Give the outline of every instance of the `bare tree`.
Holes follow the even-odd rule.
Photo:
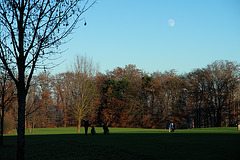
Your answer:
[[[198,69],[193,72],[189,73],[188,79],[190,87],[189,94],[189,100],[188,104],[193,107],[193,114],[195,121],[196,127],[211,127],[215,126],[220,127],[225,123],[225,125],[234,125],[236,120],[236,111],[234,107],[234,99],[237,94],[237,89],[239,85],[240,81],[239,73],[240,71],[239,66],[236,62],[224,61],[216,61],[206,67],[202,69]]]
[[[28,128],[30,133],[33,133],[34,131],[34,127],[36,120],[36,119],[40,120],[40,118],[36,118],[38,112],[41,107],[42,107],[41,102],[40,96],[38,92],[38,76],[33,76],[33,78],[31,82],[31,86],[28,92],[28,94],[26,98],[25,116],[26,120],[26,128]]]
[[[0,58],[10,76],[14,81],[17,87],[18,107],[18,125],[17,148],[17,155],[18,159],[24,159],[25,133],[25,111],[26,97],[35,68],[42,62],[51,55],[55,53],[53,49],[61,44],[61,40],[68,36],[74,28],[79,20],[81,15],[89,9],[97,0],[22,0],[0,0]],[[16,69],[17,74],[13,74]]]
[[[9,78],[9,77],[6,72],[7,71],[1,71],[0,74],[0,104],[1,114],[0,112],[1,120],[1,125],[0,123],[1,128],[0,143],[0,147],[3,147],[3,140],[4,126],[4,122],[5,114],[11,109],[11,105],[15,99],[15,89],[13,83]]]
[[[93,102],[94,99],[96,95],[96,86],[94,82],[94,78],[96,75],[97,71],[97,67],[93,64],[91,60],[87,59],[86,55],[85,57],[77,57],[76,61],[74,64],[73,73],[72,75],[69,90],[71,102],[70,105],[70,110],[73,115],[77,121],[78,122],[77,131],[79,134],[81,125],[81,120],[86,117],[86,115],[90,112]]]
[[[52,84],[53,90],[53,95],[55,99],[55,104],[57,109],[56,109],[58,113],[58,120],[59,124],[58,125],[65,127],[67,126],[69,117],[68,116],[68,107],[67,107],[69,103],[68,96],[69,98],[69,92],[68,94],[69,89],[68,85],[70,81],[70,80],[68,77],[72,74],[68,72],[66,73],[61,73],[54,76]]]
[[[230,124],[230,119],[232,122],[231,108],[230,104],[231,104],[232,97],[231,97],[235,91],[236,91],[239,84],[239,79],[240,79],[239,75],[240,71],[239,64],[238,64],[234,62],[226,61],[220,60],[222,61],[216,61],[211,64],[207,66],[206,71],[207,69],[208,73],[207,79],[210,85],[209,86],[210,90],[209,93],[211,94],[212,104],[214,106],[216,114],[216,126],[220,127],[223,120],[223,117],[226,116]]]

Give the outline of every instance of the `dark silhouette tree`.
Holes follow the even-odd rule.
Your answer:
[[[192,106],[196,127],[208,127],[219,126],[217,127],[223,126],[223,124],[227,122],[228,123],[224,125],[234,125],[236,120],[236,110],[234,107],[234,99],[237,94],[237,89],[239,85],[240,81],[239,75],[240,71],[239,68],[239,64],[234,62],[224,61],[216,61],[202,69],[198,69],[193,72],[189,73],[188,78],[189,83],[190,87],[189,96],[189,100],[188,104]]]
[[[61,44],[62,40],[70,34],[76,25],[77,22],[81,20],[80,16],[90,8],[97,0],[19,0],[0,0],[0,58],[5,68],[10,76],[14,81],[17,89],[18,105],[18,120],[17,153],[17,159],[24,159],[25,133],[25,113],[26,97],[35,68],[39,66],[43,62],[56,52],[55,48]]]

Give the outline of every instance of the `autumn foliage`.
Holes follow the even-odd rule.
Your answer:
[[[198,69],[186,74],[177,74],[174,70],[162,73],[156,72],[150,74],[136,68],[136,65],[128,65],[123,68],[118,67],[112,71],[108,71],[106,74],[98,73],[89,79],[85,79],[81,83],[77,84],[73,81],[73,77],[76,77],[77,72],[69,72],[52,75],[47,72],[43,72],[33,78],[32,84],[27,99],[26,116],[27,126],[32,131],[34,127],[56,127],[77,126],[79,120],[75,118],[75,114],[71,111],[75,108],[72,107],[74,99],[72,97],[73,93],[79,95],[82,91],[78,88],[86,84],[91,84],[91,89],[94,88],[93,98],[91,95],[91,101],[87,101],[85,107],[89,109],[82,110],[81,119],[89,119],[94,126],[101,126],[105,119],[109,127],[130,127],[153,128],[167,128],[170,122],[174,122],[177,128],[207,127],[222,126],[235,126],[239,118],[240,110],[239,106],[240,100],[239,92],[240,88],[240,74],[239,65],[233,62],[225,61],[216,61],[204,68]],[[83,104],[83,101],[77,102]]]

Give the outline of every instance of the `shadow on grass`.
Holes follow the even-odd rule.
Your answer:
[[[52,160],[70,160],[81,159],[85,160],[102,159],[107,160],[114,159],[145,159],[194,159],[198,160],[203,159],[238,159],[238,152],[240,141],[239,135],[235,134],[224,134],[202,133],[197,134],[187,133],[131,133],[130,134],[124,133],[112,133],[114,134],[106,135],[98,134],[93,136],[91,135],[86,136],[82,134],[67,134],[45,135],[30,135],[26,136],[26,160],[34,160],[32,159],[41,160],[45,159]],[[10,160],[15,159],[16,153],[16,136],[4,136],[4,148],[0,150],[0,160]]]

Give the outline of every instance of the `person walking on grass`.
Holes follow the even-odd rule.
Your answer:
[[[95,127],[93,125],[91,128],[91,135],[95,135],[96,134]]]
[[[169,128],[169,132],[174,132],[174,123],[170,123]]]
[[[104,120],[103,125],[102,123],[104,134],[105,135],[109,135],[109,131],[106,120]]]
[[[90,125],[89,120],[85,121],[84,119],[84,126],[85,130],[85,134],[86,136],[88,132],[88,128]]]

